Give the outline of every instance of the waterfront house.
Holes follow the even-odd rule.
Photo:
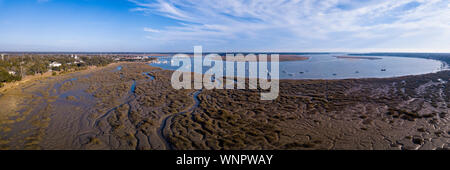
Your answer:
[[[7,72],[11,75],[16,75],[16,72],[14,71],[9,71]]]
[[[53,62],[49,64],[49,67],[59,67],[63,64],[57,62]]]

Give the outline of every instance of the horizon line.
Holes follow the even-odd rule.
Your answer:
[[[231,51],[205,51],[201,53],[247,53],[245,54],[252,53],[266,53],[270,54],[281,53],[309,53],[313,54],[322,53],[358,53],[362,54],[369,53],[423,53],[446,54],[450,54],[450,51],[443,52],[429,51],[364,51],[366,52],[358,51],[277,51]],[[189,54],[193,54],[193,52],[174,51],[170,52],[156,51],[149,51],[145,52],[143,51],[138,52],[126,51],[0,51],[0,54],[12,54],[23,53],[46,54],[64,53],[71,54],[159,54],[157,53],[166,54],[173,54],[180,53]]]

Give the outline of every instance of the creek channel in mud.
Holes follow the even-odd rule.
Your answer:
[[[171,144],[167,142],[167,136],[165,136],[164,131],[166,128],[170,128],[171,127],[166,127],[168,123],[168,121],[172,121],[173,118],[179,115],[189,113],[193,111],[194,111],[194,109],[198,107],[200,103],[200,99],[199,101],[198,96],[202,91],[203,90],[199,90],[192,93],[191,92],[192,97],[194,100],[194,104],[188,108],[184,111],[164,117],[160,127],[158,130],[158,134],[161,139],[164,143],[166,147],[166,149],[173,149],[172,145]]]

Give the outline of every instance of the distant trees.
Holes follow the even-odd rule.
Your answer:
[[[51,70],[54,71],[61,71],[61,68],[59,67],[52,67]]]
[[[9,74],[9,72],[2,68],[0,68],[0,83],[10,82],[15,81],[21,80],[21,76],[19,75],[13,75]]]
[[[445,62],[449,65],[450,65],[450,53],[367,53],[365,54],[349,54],[352,55],[357,55],[376,56],[389,56],[404,57],[421,58],[439,60]]]
[[[41,62],[36,62],[34,63],[29,67],[27,71],[27,75],[42,74],[46,72],[47,70],[48,72],[47,63]]]
[[[43,74],[49,70],[66,72],[67,71],[75,71],[84,69],[88,66],[104,66],[109,64],[114,61],[111,57],[93,56],[82,56],[79,58],[71,57],[70,55],[58,54],[45,55],[33,54],[24,54],[26,55],[14,56],[5,56],[3,60],[0,60],[0,88],[5,82],[9,82],[21,80],[22,76],[28,75]],[[50,67],[49,63],[56,62],[61,63],[61,66],[57,67]],[[12,74],[8,73],[13,70]]]
[[[90,57],[84,56],[86,57],[81,57],[82,61],[84,61],[86,65],[103,66],[107,65],[113,62],[113,59],[105,57]]]

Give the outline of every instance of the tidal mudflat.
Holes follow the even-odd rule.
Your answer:
[[[449,115],[450,111],[450,71],[443,71],[429,74],[378,79],[320,80],[280,80],[280,97],[272,101],[260,101],[260,90],[173,90],[170,81],[172,71],[154,67],[141,63],[116,63],[102,68],[57,76],[31,82],[8,90],[0,95],[0,145],[1,149],[125,149],[129,150],[174,149],[371,149],[449,149],[450,139]]]

